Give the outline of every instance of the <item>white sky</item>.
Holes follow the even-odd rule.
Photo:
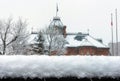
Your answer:
[[[110,24],[111,20],[111,12],[115,16],[115,10],[117,7],[118,11],[118,28],[120,32],[120,23],[119,25],[120,19],[120,0],[0,0],[0,19],[7,18],[10,16],[14,16],[12,17],[15,18],[22,17],[23,19],[27,19],[29,23],[29,28],[30,30],[33,26],[34,29],[39,28],[43,28],[47,26],[55,15],[56,9],[56,2],[58,2],[59,7],[59,11],[58,13],[64,25],[67,25],[67,31],[70,32],[87,32],[87,28],[88,29],[90,30],[90,34],[94,37],[102,38],[105,44],[109,43],[111,40],[111,28]],[[114,18],[114,38],[115,36],[115,17]],[[118,31],[119,34],[120,36],[120,34]],[[115,42],[115,37],[114,40]],[[120,38],[119,39],[120,41]]]

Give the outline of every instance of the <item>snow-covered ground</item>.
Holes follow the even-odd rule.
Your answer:
[[[36,77],[40,78],[49,77],[55,77],[59,78],[62,77],[71,76],[80,78],[85,77],[91,78],[92,77],[107,77],[105,76],[112,77],[120,77],[120,57],[118,56],[83,56],[36,56],[38,55],[25,56],[19,55],[9,56],[3,55],[5,56],[0,56],[0,78],[7,77],[21,77],[25,78],[30,77],[32,78]]]

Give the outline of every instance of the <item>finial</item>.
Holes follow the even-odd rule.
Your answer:
[[[58,4],[56,2],[56,17],[58,13]]]

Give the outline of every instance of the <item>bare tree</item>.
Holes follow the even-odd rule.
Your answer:
[[[15,27],[13,28],[14,30],[14,36],[17,36],[17,38],[11,45],[12,49],[15,55],[16,54],[24,54],[26,51],[26,46],[28,38],[30,34],[26,31],[27,29],[27,22],[20,19],[15,23]]]
[[[8,47],[11,48],[10,46],[12,46],[18,43],[18,40],[20,44],[21,43],[22,44],[24,39],[22,39],[26,37],[27,36],[23,34],[25,34],[25,30],[24,32],[25,29],[23,28],[27,26],[26,22],[22,22],[22,20],[20,19],[16,22],[15,22],[10,18],[6,21],[0,20],[0,32],[1,46],[2,47],[1,51],[2,55],[6,54],[6,52],[8,49],[7,50]],[[13,48],[15,48],[19,47],[19,45],[17,45]]]
[[[45,41],[44,46],[45,44],[45,49],[47,50],[49,55],[54,54],[59,55],[60,54],[64,54],[65,49],[64,46],[66,42],[64,37],[61,31],[62,30],[60,30],[56,27],[50,27],[46,28],[43,32],[44,32]]]

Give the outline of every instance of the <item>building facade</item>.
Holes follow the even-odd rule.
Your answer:
[[[64,37],[67,42],[65,45],[66,50],[65,55],[109,55],[109,47],[103,44],[102,40],[101,39],[97,39],[93,37],[90,35],[88,34],[90,33],[80,33],[82,32],[75,33],[71,32],[73,33],[67,33],[66,29],[68,28],[64,25],[63,24],[61,20],[60,21],[60,17],[54,17],[52,22],[51,22],[49,26],[52,27],[57,27],[57,29],[59,29],[61,33],[62,33]],[[53,52],[54,54],[56,53],[54,52]]]
[[[77,34],[73,34],[71,37],[71,35],[67,35],[66,39],[68,42],[68,44],[66,46],[67,52],[66,50],[66,55],[74,55],[72,54],[79,55],[109,55],[109,47],[103,44],[102,41],[103,40],[93,38],[92,36],[88,34],[78,33]]]
[[[67,30],[67,26],[63,25],[63,24],[61,20],[59,16],[58,18],[57,14],[50,23],[49,26],[50,27],[55,27],[56,30],[59,30],[59,34],[60,32],[62,36],[63,34],[64,39],[66,40],[66,44],[64,46],[66,49],[66,51],[64,55],[109,55],[109,47],[103,44],[102,40],[101,39],[97,39],[93,37],[88,33],[82,33],[80,32],[76,33],[70,32],[72,33],[67,33],[66,28]],[[56,50],[52,52],[54,56],[56,54]],[[36,34],[32,35],[35,36],[35,35]]]

